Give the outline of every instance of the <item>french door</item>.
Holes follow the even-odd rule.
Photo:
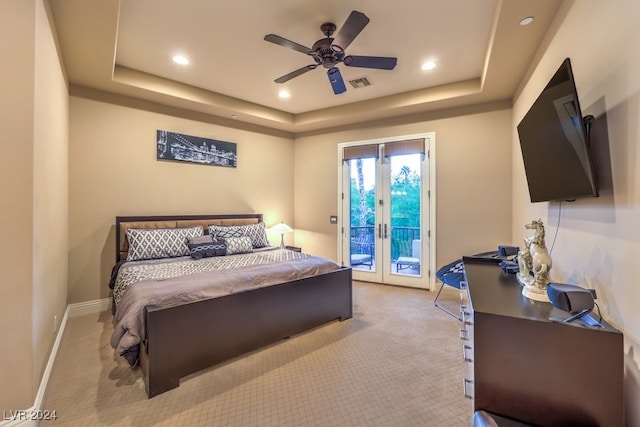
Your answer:
[[[340,145],[340,207],[341,215],[339,251],[344,265],[350,265],[353,269],[353,278],[357,280],[424,288],[429,287],[429,192],[429,161],[428,157],[430,138],[423,136],[419,138],[346,144]]]

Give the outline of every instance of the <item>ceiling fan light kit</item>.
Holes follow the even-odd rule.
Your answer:
[[[397,58],[391,57],[345,55],[345,50],[361,32],[370,20],[364,13],[353,10],[335,38],[331,37],[336,29],[336,25],[329,22],[322,24],[320,28],[326,37],[315,42],[311,49],[305,46],[270,33],[263,38],[265,40],[281,46],[286,47],[311,56],[315,63],[307,65],[275,79],[275,83],[284,83],[309,71],[321,66],[327,69],[327,75],[335,95],[346,92],[346,86],[337,65],[341,63],[349,67],[357,67],[387,70],[393,70],[397,63]]]

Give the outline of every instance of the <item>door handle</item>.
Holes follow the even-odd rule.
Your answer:
[[[378,238],[382,238],[382,235],[381,224],[378,224],[377,230],[378,232]]]
[[[384,224],[384,237],[385,239],[388,238],[388,228],[387,224]]]

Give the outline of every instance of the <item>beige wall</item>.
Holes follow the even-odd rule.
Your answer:
[[[632,0],[605,2],[594,0],[581,0],[575,2],[557,33],[543,54],[532,75],[515,101],[512,130],[519,122],[543,87],[565,57],[571,58],[579,99],[584,114],[594,114],[592,146],[597,153],[595,158],[601,197],[562,204],[560,213],[558,203],[530,203],[517,135],[513,133],[513,235],[515,244],[525,236],[524,223],[536,218],[542,218],[547,227],[547,245],[558,228],[557,238],[553,252],[552,280],[597,289],[599,305],[604,316],[625,332],[627,425],[640,426],[640,290],[637,267],[640,256],[640,151],[640,26],[636,23],[640,12],[640,3]],[[576,357],[588,357],[589,348],[576,350]]]
[[[295,207],[296,243],[310,252],[334,259],[337,257],[337,226],[329,223],[329,216],[338,214],[338,191],[337,176],[339,143],[435,132],[435,154],[432,158],[436,168],[436,264],[441,266],[461,256],[495,248],[498,244],[511,242],[511,110],[501,105],[472,107],[434,114],[431,118],[427,115],[413,124],[400,124],[386,123],[382,126],[350,130],[297,138],[295,146]]]
[[[0,254],[1,288],[3,296],[0,303],[0,324],[2,340],[0,365],[0,408],[4,410],[24,409],[33,405],[36,391],[55,335],[53,316],[61,318],[66,304],[67,166],[66,139],[67,89],[43,1],[7,0],[0,3],[0,15],[8,17],[0,29],[1,52],[8,58],[0,69],[0,120],[3,131],[0,173],[1,220],[6,225]]]
[[[0,383],[13,385],[0,388],[0,406],[4,409],[19,409],[31,406],[33,391],[31,334],[32,270],[32,253],[33,233],[32,224],[33,202],[33,123],[34,69],[34,1],[13,0],[0,2],[0,15],[14,17],[0,26],[1,52],[11,52],[12,61],[4,61],[4,66],[0,67],[0,82],[2,86],[0,102],[0,121],[3,129],[2,149],[7,155],[0,156],[0,187],[2,206],[0,214],[3,223],[12,225],[6,227],[3,241],[12,243],[0,245],[0,270],[2,275],[0,286],[5,297],[0,299],[0,324],[3,349],[0,353]]]
[[[69,238],[69,268],[68,303],[75,303],[109,297],[108,279],[115,260],[114,222],[117,215],[206,214],[217,213],[263,213],[268,227],[282,220],[293,225],[293,140],[286,137],[273,136],[181,118],[175,116],[98,100],[72,96],[70,101],[69,206],[70,233]],[[231,168],[156,160],[156,132],[160,129],[237,143],[238,168]],[[279,243],[276,235],[271,243]]]
[[[45,8],[41,1],[36,1],[36,14],[35,77],[33,156],[33,293],[32,297],[33,321],[33,386],[37,389],[50,352],[53,339],[62,319],[67,303],[68,220],[68,88],[62,72],[56,47]]]

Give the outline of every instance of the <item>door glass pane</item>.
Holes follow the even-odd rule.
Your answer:
[[[350,265],[356,269],[375,272],[375,225],[376,221],[375,214],[375,207],[376,159],[371,157],[366,159],[355,159],[349,160],[350,180]]]
[[[421,170],[422,154],[410,154],[389,157],[390,173],[390,207],[391,219],[390,242],[391,248],[390,271],[401,274],[412,275],[420,275],[421,265],[421,195],[422,191],[421,184]]]

